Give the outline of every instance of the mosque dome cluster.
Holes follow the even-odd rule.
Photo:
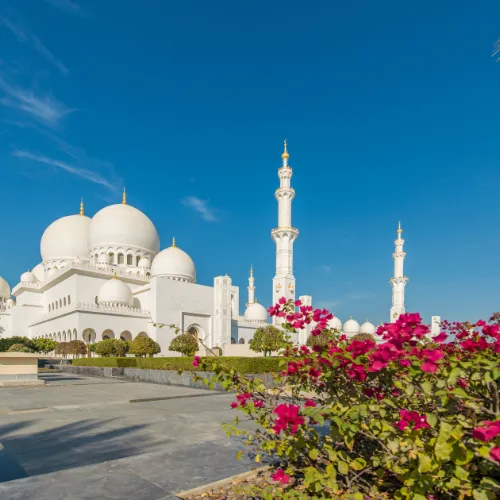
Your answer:
[[[248,305],[245,311],[244,316],[245,320],[252,322],[267,322],[268,317],[268,313],[265,307],[257,302]]]
[[[172,246],[161,251],[154,259],[151,266],[151,275],[154,277],[166,277],[172,279],[194,283],[196,282],[196,271],[194,263],[190,256],[185,252],[176,246],[175,239],[174,240]]]

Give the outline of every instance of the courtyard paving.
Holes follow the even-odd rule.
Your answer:
[[[237,451],[243,448],[237,440],[228,438],[221,429],[222,423],[231,421],[234,415],[228,407],[234,396],[222,393],[195,389],[133,382],[117,379],[84,377],[62,373],[44,373],[39,376],[48,382],[44,387],[0,388],[0,499],[70,500],[75,499],[126,499],[163,500],[176,498],[176,493],[249,470],[256,465],[246,452],[241,462],[236,460]]]

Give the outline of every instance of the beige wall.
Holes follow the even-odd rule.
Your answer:
[[[26,374],[37,375],[38,371],[38,357],[24,357],[19,356],[15,357],[7,357],[2,353],[0,356],[0,375],[4,376],[5,379],[5,375],[15,375]]]

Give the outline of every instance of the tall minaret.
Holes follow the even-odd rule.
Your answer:
[[[293,244],[299,233],[297,229],[293,228],[291,218],[292,201],[295,196],[295,190],[290,186],[290,182],[292,175],[292,170],[288,163],[289,155],[287,151],[287,144],[285,139],[284,146],[284,151],[282,155],[283,162],[281,167],[278,171],[278,175],[280,180],[280,187],[276,190],[275,195],[278,202],[278,227],[272,230],[271,235],[276,244],[276,274],[273,280],[273,305],[282,297],[295,300],[295,279],[293,273]]]
[[[404,276],[403,269],[403,265],[406,254],[403,250],[404,240],[401,236],[402,232],[401,225],[399,222],[397,233],[398,235],[395,241],[395,252],[393,253],[394,267],[394,277],[389,280],[392,286],[392,305],[390,313],[390,321],[395,322],[399,317],[399,315],[405,313],[404,298],[405,286],[408,281],[408,278]]]
[[[254,282],[255,280],[253,276],[253,270],[252,265],[250,269],[249,284],[247,288],[248,290],[248,303],[245,305],[247,306],[251,304],[255,303],[255,287]]]

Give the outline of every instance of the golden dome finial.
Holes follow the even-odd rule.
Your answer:
[[[174,236],[172,242],[172,247],[176,247],[176,239]]]
[[[250,274],[253,278],[253,267],[251,264],[250,270]]]
[[[122,198],[122,204],[127,204],[127,198],[126,189],[125,186],[123,191]]]
[[[398,228],[397,233],[400,234],[402,233],[401,223],[402,222],[398,221]]]
[[[84,203],[83,198],[81,198],[80,209],[80,213],[79,211],[80,216],[84,216],[85,215],[84,210]]]
[[[283,160],[284,159],[288,159],[289,158],[289,154],[287,150],[287,141],[285,138],[284,143],[284,151],[282,155]]]

